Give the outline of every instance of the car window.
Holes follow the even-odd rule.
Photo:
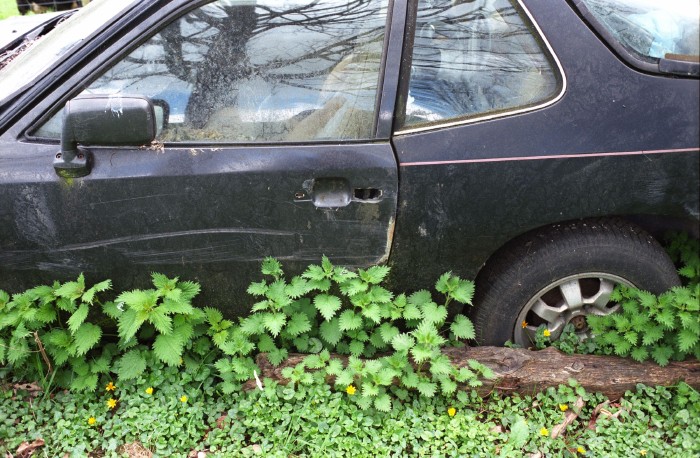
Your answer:
[[[505,0],[478,0],[461,2],[450,0],[419,0],[408,95],[403,119],[400,123],[404,126],[416,126],[458,118],[467,118],[507,111],[517,108],[533,106],[556,96],[560,91],[561,81],[552,58],[538,38],[533,26],[516,3]]]
[[[594,17],[610,33],[612,37],[628,51],[638,58],[648,62],[655,62],[662,58],[676,58],[684,56],[699,56],[700,43],[700,3],[696,0],[581,0]]]
[[[168,109],[168,125],[159,139],[171,142],[206,141],[229,142],[290,142],[316,140],[367,139],[372,137],[388,0],[257,0],[219,0],[193,10],[170,24],[133,51],[89,85],[83,94],[142,95],[165,102]],[[37,137],[59,138],[61,130],[61,113],[57,114],[34,133]]]

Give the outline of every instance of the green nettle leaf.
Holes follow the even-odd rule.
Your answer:
[[[408,303],[417,307],[421,308],[424,304],[432,302],[432,297],[429,291],[425,290],[420,290],[408,296]]]
[[[383,323],[378,329],[382,340],[386,343],[391,343],[394,338],[398,335],[400,331],[397,327],[392,325],[389,323]]]
[[[162,334],[172,334],[172,319],[167,315],[167,311],[161,306],[159,306],[151,310],[148,314],[147,320]]]
[[[277,278],[283,275],[281,263],[272,257],[268,257],[263,260],[261,267],[261,272],[265,275],[269,275]]]
[[[445,377],[440,378],[440,383],[441,391],[444,395],[448,396],[454,394],[458,387],[457,383],[449,378]]]
[[[466,317],[462,315],[457,315],[450,326],[450,329],[457,339],[475,339],[475,330],[473,325],[471,321]]]
[[[440,355],[430,361],[430,373],[437,376],[450,374],[452,370],[452,364],[450,360],[446,355]]]
[[[138,350],[131,350],[116,361],[114,371],[116,372],[119,379],[124,380],[133,379],[138,377],[145,371],[147,364],[142,352]]]
[[[675,315],[672,309],[668,308],[658,313],[655,318],[657,322],[664,326],[666,329],[671,330],[675,329],[676,324],[675,323]]]
[[[288,296],[294,299],[297,299],[309,292],[310,288],[308,282],[304,279],[300,277],[294,277],[288,285],[286,286],[285,291]]]
[[[378,304],[371,304],[361,310],[361,315],[371,320],[375,323],[378,324],[381,322],[382,318],[381,314],[382,312],[381,306]]]
[[[170,279],[166,276],[159,273],[153,272],[151,275],[152,282],[155,287],[160,290],[166,291],[174,289],[179,278]]]
[[[8,345],[6,345],[10,342],[6,342],[1,336],[0,338],[0,364],[5,364],[6,360],[6,349]],[[0,290],[0,294],[4,291]],[[0,300],[1,302],[2,298],[0,295]]]
[[[87,304],[83,303],[78,308],[71,316],[67,321],[68,327],[71,333],[71,334],[75,334],[78,329],[88,316],[89,309]]]
[[[321,266],[315,265],[310,265],[302,275],[302,277],[310,280],[317,281],[321,281],[326,279],[326,274]]]
[[[356,356],[360,356],[364,350],[365,346],[364,343],[357,340],[352,340],[349,345],[349,351],[351,355]]]
[[[363,381],[361,388],[362,389],[361,394],[364,397],[374,397],[378,395],[379,393],[379,387],[372,383],[367,381]]]
[[[365,282],[358,278],[355,278],[340,285],[340,289],[343,294],[347,296],[353,296],[365,292],[369,287],[368,283]]]
[[[391,400],[388,394],[385,393],[380,395],[374,400],[374,404],[375,408],[379,411],[385,412],[389,412],[391,410],[392,404]]]
[[[321,323],[319,330],[320,335],[322,339],[331,345],[336,346],[342,337],[342,331],[341,331],[338,318],[333,318],[332,320]]]
[[[436,384],[425,379],[425,380],[419,382],[416,387],[420,394],[425,397],[432,398],[435,394],[437,390],[437,386]]]
[[[446,294],[452,289],[450,280],[452,276],[452,272],[446,272],[440,276],[435,285],[435,289],[441,293]]]
[[[165,298],[160,308],[164,313],[169,314],[176,314],[191,315],[195,309],[188,303],[169,299]]]
[[[339,326],[341,331],[355,330],[362,327],[362,317],[351,310],[346,310],[339,316]]]
[[[80,298],[84,292],[84,277],[82,273],[81,273],[76,282],[67,282],[62,285],[54,291],[55,296],[74,300]]]
[[[431,348],[421,344],[419,344],[412,347],[410,351],[413,358],[415,362],[419,364],[428,360],[434,355],[434,350]]]
[[[270,363],[274,366],[280,366],[278,365],[288,357],[288,351],[284,347],[280,349],[276,349],[271,351],[267,353],[267,358]]]
[[[451,294],[452,297],[457,301],[463,304],[471,304],[474,294],[474,283],[470,281],[464,280],[460,280],[459,284]]]
[[[258,351],[266,353],[272,351],[277,348],[274,341],[268,334],[263,334],[259,336],[258,345]]]
[[[225,342],[228,340],[229,334],[228,330],[223,330],[218,332],[217,332],[212,335],[212,340],[215,346],[216,346],[221,349]]]
[[[336,312],[340,309],[342,304],[340,298],[334,295],[318,294],[314,299],[314,305],[319,312],[324,318],[326,321],[331,320],[335,316]]]
[[[393,348],[397,351],[406,351],[410,349],[415,345],[415,341],[413,337],[408,334],[402,333],[404,334],[399,334],[394,337],[391,342]]]
[[[295,337],[303,333],[307,332],[311,330],[311,324],[308,317],[302,313],[295,313],[291,318],[287,324],[286,331],[291,335]]]
[[[106,280],[101,282],[94,285],[83,294],[81,298],[82,302],[92,305],[94,301],[95,294],[98,292],[102,292],[111,289],[111,280]]]
[[[118,320],[123,312],[118,305],[111,301],[102,305],[102,309],[103,313],[114,320]]]
[[[393,298],[393,293],[384,288],[380,286],[373,286],[369,292],[370,298],[371,301],[377,303],[382,304],[391,302]]]
[[[423,316],[425,321],[431,323],[440,324],[444,322],[447,317],[447,311],[446,307],[438,305],[432,302],[430,302],[423,305],[422,310]]]
[[[638,348],[635,348],[630,352],[630,356],[635,360],[639,362],[642,362],[648,359],[649,355],[647,349],[644,347],[636,347]]]
[[[420,320],[423,316],[418,306],[414,304],[409,304],[404,307],[403,313],[403,318],[406,320]]]
[[[335,384],[339,386],[347,386],[353,384],[355,374],[352,370],[344,369],[337,375],[336,379]]]
[[[678,334],[677,338],[677,342],[678,348],[681,352],[689,352],[698,341],[700,337],[698,334],[689,329],[682,329]]]
[[[184,345],[183,339],[179,336],[175,334],[160,334],[154,341],[152,348],[156,357],[164,363],[170,366],[176,366],[180,364]]]
[[[200,285],[197,283],[189,281],[186,281],[177,283],[177,288],[181,291],[180,296],[180,301],[188,302],[198,295],[201,289]]]
[[[649,345],[653,344],[662,339],[664,335],[664,329],[660,326],[651,326],[646,328],[642,336],[642,345]]]
[[[628,340],[624,340],[620,339],[614,345],[614,349],[615,353],[619,356],[623,356],[627,355],[632,347],[632,345]]]
[[[116,299],[115,302],[119,303],[121,302],[133,309],[138,310],[149,310],[155,307],[159,297],[156,290],[134,290],[121,293]]]
[[[360,269],[358,272],[359,276],[368,283],[374,284],[378,284],[382,282],[386,276],[390,272],[390,268],[387,266],[373,266],[366,270],[367,271]]]
[[[76,331],[74,335],[75,348],[77,356],[81,356],[87,353],[91,349],[100,341],[102,334],[102,329],[98,326],[91,323],[83,323]]]
[[[263,325],[274,337],[278,336],[285,324],[287,320],[286,314],[282,313],[266,313],[261,315],[263,319]]]
[[[624,334],[625,341],[626,339],[630,344],[635,345],[636,345],[638,337],[637,333],[633,331],[629,331]]]
[[[674,352],[672,348],[668,346],[658,346],[653,349],[651,353],[652,358],[658,365],[662,366],[666,366]]]
[[[253,282],[247,289],[247,293],[254,296],[264,296],[268,289],[267,283],[264,280],[258,283]]]
[[[652,309],[656,306],[657,302],[657,297],[652,294],[648,292],[639,290],[638,293],[638,299],[643,308]]]
[[[241,320],[240,324],[240,328],[243,333],[250,336],[250,335],[261,334],[265,331],[264,318],[262,314],[255,314]]]
[[[343,365],[341,360],[337,359],[334,358],[329,361],[327,366],[326,369],[326,373],[329,375],[336,376],[340,374],[343,369]]]

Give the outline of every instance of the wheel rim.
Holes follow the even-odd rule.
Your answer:
[[[536,294],[522,309],[514,326],[514,343],[524,347],[530,347],[535,341],[535,337],[538,327],[545,324],[550,333],[550,340],[557,340],[567,324],[572,323],[579,338],[584,339],[591,336],[585,319],[586,315],[605,315],[614,313],[620,308],[618,304],[610,302],[610,297],[615,286],[619,284],[634,288],[633,284],[621,277],[605,273],[583,273],[566,277],[551,284]]]

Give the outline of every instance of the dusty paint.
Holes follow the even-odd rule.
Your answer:
[[[389,223],[387,228],[386,241],[385,251],[383,255],[379,259],[376,263],[383,264],[388,261],[391,251],[393,240],[395,225],[395,219],[390,217]]]

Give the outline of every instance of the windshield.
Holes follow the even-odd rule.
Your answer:
[[[83,40],[113,20],[139,0],[93,0],[45,36],[33,43],[30,47],[11,62],[0,72],[0,100],[4,100],[17,91],[30,83]]]

